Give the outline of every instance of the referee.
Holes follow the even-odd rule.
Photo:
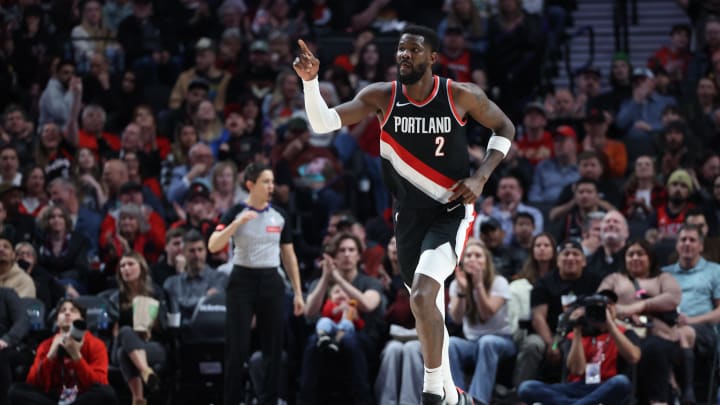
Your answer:
[[[252,163],[244,170],[244,184],[250,194],[245,201],[234,206],[225,213],[209,240],[208,247],[210,252],[215,253],[225,248],[232,237],[234,247],[233,266],[226,292],[226,326],[224,403],[228,405],[239,405],[243,393],[241,381],[243,366],[249,356],[252,316],[256,315],[256,324],[260,337],[264,371],[263,392],[258,392],[259,404],[277,404],[278,399],[281,361],[284,333],[284,284],[277,270],[281,260],[294,289],[294,313],[297,317],[304,312],[304,302],[301,290],[297,260],[291,240],[290,229],[283,212],[270,205],[274,187],[274,175],[268,166]]]

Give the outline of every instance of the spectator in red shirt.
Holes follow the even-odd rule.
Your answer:
[[[524,381],[518,389],[518,396],[526,403],[575,403],[580,400],[585,403],[623,403],[630,397],[632,388],[628,378],[620,373],[622,364],[630,365],[638,363],[642,353],[638,346],[639,338],[634,332],[617,325],[615,321],[615,305],[618,296],[611,290],[602,290],[599,294],[605,296],[606,304],[592,307],[602,311],[602,320],[593,321],[585,307],[577,308],[570,316],[570,320],[575,325],[572,333],[567,336],[572,342],[567,358],[567,367],[570,374],[567,383],[549,385],[538,381]],[[580,322],[579,317],[585,317],[585,322]]]
[[[367,29],[358,33],[353,43],[353,49],[352,53],[339,55],[334,59],[333,64],[342,68],[349,73],[353,72],[361,57],[361,49],[368,43],[372,42],[375,39],[372,30]]]
[[[44,341],[37,348],[35,359],[25,382],[16,384],[9,390],[10,403],[25,404],[56,405],[60,401],[75,398],[72,403],[76,405],[117,404],[118,400],[113,390],[108,384],[108,357],[106,345],[99,339],[86,331],[79,342],[68,334],[74,322],[85,319],[85,309],[71,299],[64,299],[58,304],[56,323],[58,333]]]
[[[123,155],[122,159],[127,165],[129,181],[143,185],[146,188],[150,191],[159,199],[163,198],[162,188],[158,179],[156,176],[148,176],[141,172],[140,156],[135,152],[128,152]]]
[[[327,348],[334,351],[339,351],[339,345],[344,335],[353,333],[364,328],[365,322],[362,318],[358,316],[357,307],[357,301],[350,299],[348,295],[336,281],[333,280],[329,282],[328,295],[321,312],[322,316],[316,323],[316,331],[318,335],[317,347],[322,348]]]
[[[118,199],[120,206],[118,210],[114,210],[108,213],[104,218],[100,228],[100,248],[105,251],[109,248],[108,243],[117,232],[120,221],[120,210],[127,205],[133,205],[139,208],[142,215],[140,221],[140,227],[149,226],[148,232],[140,232],[144,235],[142,241],[136,241],[139,247],[147,242],[152,242],[153,250],[153,254],[158,253],[157,248],[161,249],[164,245],[165,239],[166,226],[163,217],[149,205],[145,204],[144,187],[137,183],[129,181],[121,186]],[[147,258],[150,263],[153,263],[157,256]],[[140,253],[144,249],[136,249]],[[129,246],[136,246],[132,244]]]
[[[652,55],[647,62],[647,66],[652,69],[659,67],[664,68],[669,74],[671,81],[678,83],[682,82],[686,75],[691,57],[690,46],[691,29],[689,25],[685,24],[677,24],[672,26],[670,33],[670,44],[663,46]]]
[[[78,132],[78,148],[87,148],[94,152],[96,159],[106,159],[119,153],[121,144],[120,137],[116,134],[105,132],[104,129],[106,122],[106,111],[100,106],[95,104],[91,104],[86,106],[83,110],[81,118],[81,127]]]
[[[524,109],[523,126],[522,132],[517,144],[522,156],[529,160],[533,166],[537,165],[540,161],[549,158],[553,156],[553,139],[551,133],[546,130],[547,121],[547,117],[544,106],[540,103],[536,102],[531,102],[526,105]]]
[[[444,76],[450,77],[459,82],[473,82],[485,89],[486,83],[485,73],[479,67],[480,64],[477,56],[467,49],[464,33],[460,27],[451,26],[447,28],[443,41],[442,53],[439,56],[439,66],[441,70],[440,74]]]
[[[694,190],[693,182],[689,173],[683,169],[677,169],[669,177],[667,183],[667,202],[658,208],[654,215],[649,220],[651,227],[656,228],[661,239],[675,239],[679,230],[685,222],[685,217],[688,211],[695,206],[689,199]]]
[[[164,228],[162,238],[158,244],[157,235],[153,233],[143,211],[142,207],[136,204],[129,203],[121,206],[117,213],[118,219],[118,223],[116,231],[112,233],[103,233],[100,240],[101,256],[107,267],[114,268],[122,255],[135,251],[145,257],[148,262],[155,263],[162,252],[164,245]]]

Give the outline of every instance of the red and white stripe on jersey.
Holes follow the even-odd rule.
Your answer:
[[[431,102],[435,97],[439,91],[439,77],[436,75],[433,76],[434,80],[433,89],[426,99],[422,101],[417,101],[412,98],[407,94],[405,85],[402,86],[402,90],[403,94],[408,101],[412,104],[418,107],[424,106]]]
[[[446,82],[447,88],[447,95],[449,104],[453,113],[453,115],[456,120],[461,126],[465,126],[467,123],[467,119],[463,119],[458,113],[456,109],[453,97],[451,86],[452,80],[448,78]]]
[[[397,82],[393,81],[391,84],[391,95],[389,104],[387,108],[386,109],[384,117],[382,121],[381,120],[380,128],[383,128],[387,122],[392,112],[394,105],[396,96],[396,92]]]
[[[456,236],[455,249],[458,265],[462,257],[468,240],[473,230],[476,217],[476,215],[473,204],[464,204],[465,211],[465,215],[460,224]]]
[[[449,189],[454,186],[456,182],[429,166],[413,155],[406,149],[394,140],[387,132],[382,130],[380,140],[380,156],[388,160],[397,173],[427,195],[441,203],[447,203],[452,193]]]

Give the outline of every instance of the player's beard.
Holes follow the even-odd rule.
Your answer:
[[[400,70],[400,65],[397,65],[397,72],[399,81],[404,85],[412,85],[417,83],[423,76],[428,68],[428,63],[421,63],[417,67],[413,66],[409,74],[403,75]]]

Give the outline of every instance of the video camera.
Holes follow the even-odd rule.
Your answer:
[[[581,297],[571,304],[560,317],[556,333],[561,336],[565,336],[577,326],[581,326],[585,331],[585,334],[589,335],[597,332],[593,325],[603,324],[607,321],[606,310],[608,304],[615,299],[607,297],[611,292],[605,290],[604,292]],[[585,309],[585,314],[577,319],[571,321],[570,316],[574,310],[581,307]]]
[[[595,294],[582,298],[580,304],[585,308],[584,318],[589,323],[605,323],[607,318],[606,315],[606,310],[609,300],[607,296],[599,294]]]

